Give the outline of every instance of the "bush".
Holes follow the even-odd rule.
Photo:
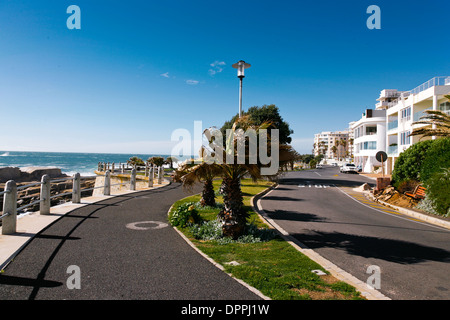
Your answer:
[[[427,156],[428,151],[435,140],[425,140],[414,144],[410,147],[401,153],[395,163],[394,169],[392,173],[392,182],[395,187],[398,188],[400,183],[407,180],[420,180],[419,176],[422,169],[424,160]]]
[[[254,243],[268,241],[274,238],[275,234],[273,230],[267,229],[260,229],[256,226],[252,224],[247,224],[247,230],[246,234],[241,236],[236,240],[234,240],[230,237],[224,237],[222,230],[222,222],[218,219],[192,225],[188,229],[197,240],[204,240],[208,241],[213,240],[218,244],[226,244],[235,242],[240,243]]]
[[[430,200],[432,206],[437,213],[438,214],[444,216],[450,216],[450,168],[446,168],[439,172],[434,173],[426,182],[427,194]]]
[[[445,169],[450,167],[450,138],[440,138],[435,140],[429,140],[433,142],[432,143],[429,148],[426,155],[426,159],[423,161],[420,172],[420,180],[425,183],[437,172],[441,172]]]
[[[185,227],[193,224],[197,224],[203,221],[199,214],[196,208],[196,204],[193,202],[189,202],[181,204],[174,209],[169,215],[169,221],[173,227],[174,226]]]

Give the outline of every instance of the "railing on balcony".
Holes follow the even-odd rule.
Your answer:
[[[395,121],[388,122],[388,131],[391,130],[398,128],[398,120],[393,120]]]
[[[413,94],[417,94],[425,90],[434,86],[439,86],[450,85],[450,77],[448,76],[443,76],[441,77],[435,77],[431,79],[417,87],[410,91]]]
[[[430,108],[420,111],[414,113],[413,116],[413,120],[414,122],[419,121],[422,116],[426,115],[425,111],[430,110],[432,110],[432,108]]]
[[[388,146],[388,155],[396,155],[398,152],[398,146],[396,145],[391,145],[393,146]]]

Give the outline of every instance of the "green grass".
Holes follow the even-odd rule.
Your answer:
[[[198,240],[193,237],[188,228],[179,228],[199,249],[225,268],[225,271],[242,280],[261,291],[265,295],[274,300],[285,300],[302,299],[313,300],[336,299],[342,300],[363,299],[354,287],[336,279],[327,272],[319,265],[297,250],[287,242],[278,236],[268,241],[255,243],[240,243],[236,242],[221,244],[214,240],[208,241]],[[253,196],[267,189],[272,183],[265,181],[255,183],[250,180],[242,180],[241,186],[244,198],[244,204],[250,215],[249,221],[261,228],[270,228],[253,210],[250,201]],[[201,217],[205,220],[214,220],[221,208],[202,208],[198,210]],[[200,200],[200,195],[195,195],[176,202],[173,207],[189,202],[196,202]],[[318,269],[324,271],[327,275],[319,276],[311,271]],[[214,182],[215,191],[219,188],[221,180]],[[222,196],[217,196],[217,203],[222,203]],[[235,261],[240,264],[235,266],[226,263]]]

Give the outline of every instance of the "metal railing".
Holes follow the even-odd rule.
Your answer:
[[[16,233],[17,213],[29,207],[39,204],[39,211],[41,215],[50,215],[51,199],[72,195],[72,203],[81,203],[81,193],[103,188],[103,195],[107,196],[111,195],[111,186],[129,185],[129,190],[133,191],[136,190],[136,180],[137,172],[136,168],[131,168],[130,181],[111,184],[111,173],[108,169],[104,174],[98,174],[94,176],[82,176],[78,173],[71,177],[56,179],[51,179],[49,175],[43,175],[40,182],[31,183],[26,185],[20,186],[13,180],[6,182],[4,190],[0,192],[0,196],[3,196],[3,212],[0,216],[0,220],[2,220],[2,234],[4,235]],[[40,190],[39,199],[31,202],[22,206],[18,207],[18,193],[34,186],[40,186]],[[156,176],[158,185],[162,183],[164,169],[161,167],[148,167],[148,187],[153,187],[153,181]],[[51,195],[51,184],[71,180],[72,182],[72,191]],[[86,188],[81,189],[81,180],[86,179],[98,178],[100,176],[104,176],[104,181],[103,185]]]

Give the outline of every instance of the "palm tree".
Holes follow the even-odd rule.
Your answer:
[[[419,121],[414,122],[413,124],[426,124],[431,126],[422,127],[413,129],[413,130],[410,136],[421,135],[424,137],[436,136],[437,137],[450,137],[450,116],[445,113],[441,111],[429,110],[425,110],[425,115],[420,118]]]
[[[336,155],[337,149],[336,145],[333,145],[331,148],[331,150],[333,153],[334,158],[336,158]]]
[[[232,126],[231,133],[227,138],[225,143],[213,139],[217,134],[221,135],[220,130],[213,127],[206,130],[209,146],[201,148],[201,164],[191,168],[190,173],[199,170],[204,170],[204,167],[210,167],[216,176],[222,177],[222,183],[221,192],[223,196],[223,202],[224,206],[218,215],[222,222],[222,231],[224,236],[229,236],[235,239],[244,233],[248,216],[248,212],[244,208],[240,181],[245,175],[255,181],[263,177],[260,170],[265,166],[259,161],[253,163],[250,159],[249,152],[245,153],[245,161],[239,161],[238,156],[238,142],[244,138],[246,151],[249,151],[249,141],[248,137],[242,136],[244,130],[252,129],[256,132],[270,127],[272,123],[266,122],[257,127],[251,125],[246,116],[242,116]],[[291,146],[287,145],[279,145],[279,164],[283,164],[288,161],[291,161],[298,156]],[[181,179],[185,185],[191,183],[193,179],[188,179],[189,176],[183,175]],[[270,138],[268,136],[267,145],[270,153]]]
[[[165,161],[163,157],[155,156],[147,159],[147,162],[156,166],[157,167],[159,167],[165,164]]]
[[[166,158],[165,162],[168,164],[169,164],[170,168],[173,169],[173,163],[179,160],[176,157],[170,156]]]
[[[203,188],[201,196],[200,205],[203,206],[216,206],[215,195],[213,184],[213,179],[220,174],[220,170],[217,165],[213,164],[209,164],[205,162],[201,159],[193,160],[195,159],[189,159],[180,165],[175,172],[173,179],[177,182],[181,182],[184,187],[190,188],[198,181],[203,183]]]
[[[136,156],[132,156],[134,157],[130,157],[128,161],[127,159],[127,164],[128,164],[134,167],[141,165],[145,165],[143,160],[140,158]]]

